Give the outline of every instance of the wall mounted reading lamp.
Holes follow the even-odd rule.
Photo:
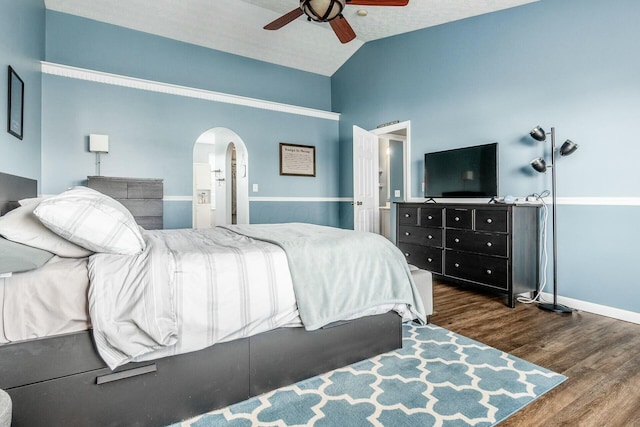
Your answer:
[[[96,176],[100,176],[100,154],[109,152],[109,135],[91,134],[89,136],[89,152],[96,152]]]
[[[572,313],[572,309],[557,303],[557,243],[556,220],[556,168],[555,164],[556,152],[559,152],[561,156],[566,156],[571,154],[578,149],[578,145],[568,139],[564,142],[560,148],[556,151],[555,140],[555,128],[551,127],[550,135],[551,145],[551,164],[549,167],[543,158],[539,157],[531,161],[532,168],[538,172],[543,173],[550,167],[552,170],[552,223],[553,245],[553,303],[539,303],[538,308],[557,313]],[[540,126],[536,126],[533,130],[530,131],[530,136],[536,140],[542,142],[546,141],[548,133],[543,130]]]

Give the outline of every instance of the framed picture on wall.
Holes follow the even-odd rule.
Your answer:
[[[289,176],[305,176],[316,177],[316,167],[315,146],[298,145],[294,144],[280,143],[280,175]]]
[[[23,139],[23,124],[24,102],[24,82],[10,65],[8,68],[8,109],[7,130],[8,132],[21,140]]]

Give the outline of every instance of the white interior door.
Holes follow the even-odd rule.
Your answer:
[[[359,231],[365,231],[379,233],[380,229],[379,214],[378,157],[378,135],[353,125],[353,176],[354,188],[353,195],[354,217],[354,230]]]

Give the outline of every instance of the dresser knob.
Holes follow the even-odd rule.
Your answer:
[[[433,260],[432,258],[427,258],[427,260],[430,264]]]
[[[405,218],[409,218],[411,215],[409,213],[405,213],[404,217],[405,215]]]
[[[492,247],[492,243],[491,242],[487,242],[486,245],[488,247]]]
[[[404,257],[408,257],[411,255],[408,253],[403,254],[406,256]]]
[[[428,235],[427,237],[429,240],[433,239],[433,236],[432,235]]]
[[[454,266],[455,267],[457,268],[461,265],[459,263],[455,263]]]
[[[489,218],[485,220],[487,221],[486,222],[489,224],[490,224],[494,221],[490,218]]]
[[[454,220],[456,221],[460,221],[460,218],[459,217],[455,217]]]
[[[489,276],[490,275],[492,274],[492,270],[488,269],[487,268],[486,272]]]
[[[409,236],[410,234],[410,232],[405,232],[405,236]]]
[[[428,215],[427,219],[430,220],[434,219],[433,218],[433,217],[434,216]]]
[[[454,241],[455,243],[459,243],[460,241],[460,239],[459,238],[455,238]]]

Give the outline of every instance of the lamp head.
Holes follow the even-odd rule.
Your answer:
[[[540,126],[536,126],[535,128],[530,131],[530,136],[537,140],[538,141],[545,141],[546,139],[546,132]]]
[[[538,172],[542,173],[546,171],[547,167],[546,163],[543,158],[539,157],[530,162],[532,168]]]
[[[571,154],[577,150],[579,145],[575,143],[568,139],[567,139],[560,148],[560,155],[562,156],[566,156]]]

